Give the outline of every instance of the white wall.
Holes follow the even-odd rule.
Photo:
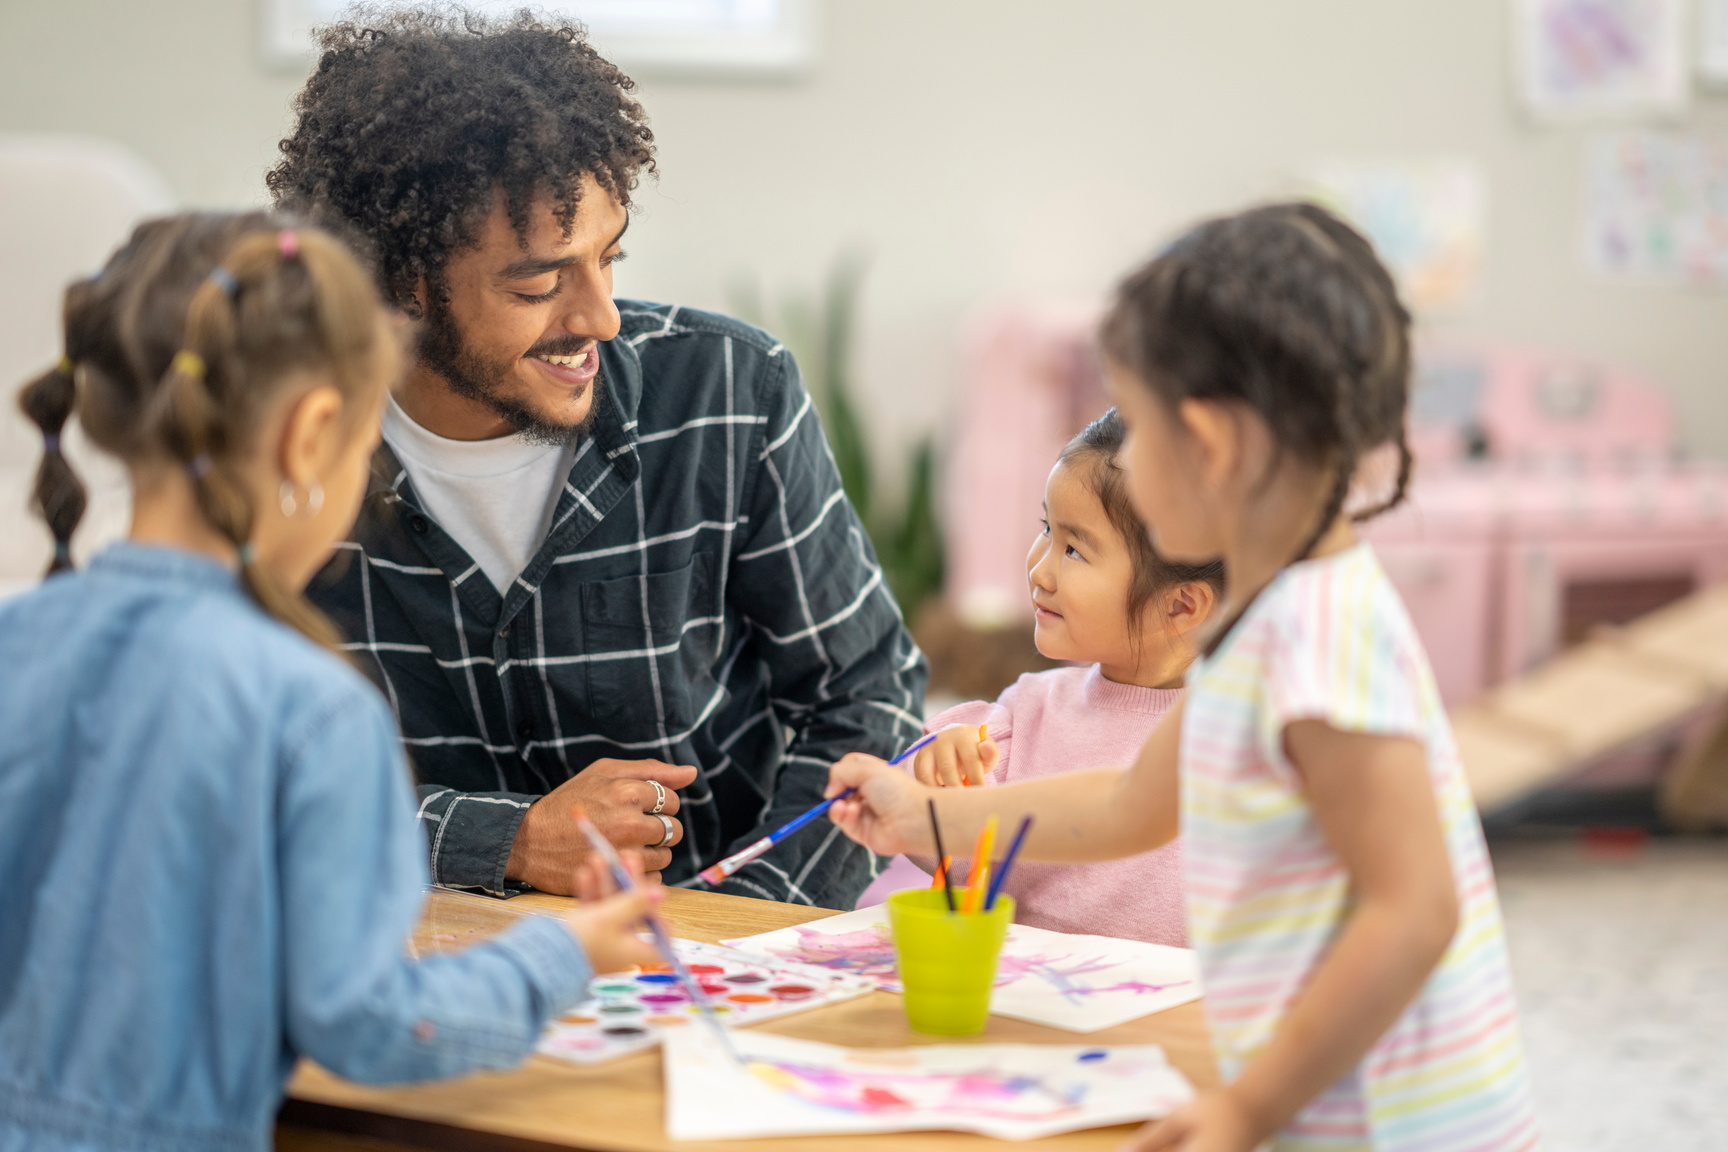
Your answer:
[[[1450,155],[1477,159],[1491,177],[1487,285],[1478,306],[1444,323],[1447,331],[1549,344],[1644,369],[1673,389],[1689,446],[1728,455],[1728,293],[1604,284],[1583,271],[1578,240],[1584,131],[1531,126],[1511,102],[1506,0],[1063,0],[829,0],[820,68],[807,83],[751,85],[646,81],[641,90],[661,144],[662,180],[643,189],[619,291],[715,307],[733,276],[755,270],[770,284],[813,283],[834,251],[856,241],[875,253],[867,291],[862,370],[867,410],[879,430],[895,439],[943,420],[957,375],[956,329],[969,308],[997,293],[1097,294],[1160,237],[1192,218],[1280,192],[1312,160]],[[253,0],[0,0],[0,127],[105,133],[142,153],[189,204],[255,202],[300,77],[265,71],[256,62]],[[1728,133],[1728,98],[1702,97],[1679,126]]]

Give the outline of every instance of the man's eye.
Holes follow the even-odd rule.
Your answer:
[[[601,262],[602,266],[610,266],[623,261],[627,258],[627,254],[624,250],[620,250],[610,255],[602,257]]]
[[[557,296],[561,290],[563,282],[561,278],[555,280],[551,288],[546,292],[539,294],[523,293],[519,292],[513,294],[526,303],[542,303],[550,300]]]

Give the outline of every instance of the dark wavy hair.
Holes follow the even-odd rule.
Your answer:
[[[1279,448],[1327,471],[1332,488],[1294,561],[1306,559],[1344,508],[1361,458],[1384,444],[1395,444],[1400,460],[1391,498],[1353,515],[1359,521],[1393,508],[1405,498],[1412,462],[1404,430],[1411,374],[1410,315],[1400,301],[1395,283],[1366,238],[1323,208],[1302,202],[1256,208],[1198,225],[1122,283],[1101,330],[1104,353],[1173,407],[1186,398],[1239,401],[1264,419]]]
[[[574,222],[584,173],[627,207],[641,172],[655,173],[654,139],[629,77],[596,53],[579,24],[547,24],[526,9],[507,19],[492,20],[462,8],[396,9],[362,4],[316,32],[321,54],[311,79],[295,100],[296,130],[280,144],[283,159],[265,178],[278,206],[320,222],[339,222],[369,245],[382,289],[393,304],[405,304],[422,277],[441,300],[446,294],[443,273],[451,256],[470,244],[500,190],[517,234],[525,236],[531,203],[546,195],[566,231]]]

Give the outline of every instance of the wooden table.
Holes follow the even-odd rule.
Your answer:
[[[410,1087],[372,1088],[345,1082],[306,1062],[292,1079],[277,1131],[277,1152],[327,1152],[416,1148],[515,1152],[581,1148],[598,1152],[749,1152],[753,1150],[851,1152],[891,1145],[902,1152],[934,1152],[1000,1143],[977,1135],[943,1132],[722,1141],[672,1141],[663,1133],[664,1099],[660,1053],[653,1050],[599,1065],[578,1066],[534,1055],[520,1069]],[[1161,1044],[1173,1063],[1201,1089],[1216,1084],[1201,1006],[1196,1002],[1085,1036],[992,1015],[978,1042]],[[955,1040],[924,1036],[909,1030],[898,996],[880,992],[753,1026],[777,1034],[860,1047],[895,1047]],[[709,942],[746,936],[838,914],[827,910],[671,888],[663,909],[675,936]],[[506,902],[437,891],[431,897],[412,946],[421,952],[458,948],[497,931],[520,915],[561,911],[570,900],[534,894]],[[1043,1149],[1113,1150],[1133,1129],[1127,1125],[1060,1135],[1032,1143]]]

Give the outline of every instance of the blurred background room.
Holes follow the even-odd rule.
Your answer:
[[[658,142],[660,175],[640,189],[617,294],[730,312],[770,329],[798,353],[850,494],[867,522],[894,593],[933,665],[930,706],[992,696],[1022,672],[1048,666],[1033,646],[1024,564],[1045,476],[1064,442],[1105,408],[1092,330],[1113,281],[1187,223],[1262,200],[1312,196],[1353,218],[1395,268],[1416,318],[1420,362],[1411,425],[1418,461],[1411,506],[1367,528],[1431,652],[1496,852],[1539,1102],[1551,1149],[1720,1149],[1728,1138],[1728,841],[1728,586],[1728,31],[1726,0],[1220,0],[1208,3],[1085,0],[547,0],[547,12],[588,22],[596,43],[636,78]],[[98,264],[138,218],[172,208],[263,205],[263,178],[312,62],[305,28],[340,9],[328,0],[0,0],[0,379],[16,384],[55,360],[59,289]],[[24,505],[41,444],[8,401],[0,407],[0,595],[32,582],[50,557],[49,537]],[[126,527],[126,484],[71,436],[72,452],[97,493],[73,550],[81,561]]]

